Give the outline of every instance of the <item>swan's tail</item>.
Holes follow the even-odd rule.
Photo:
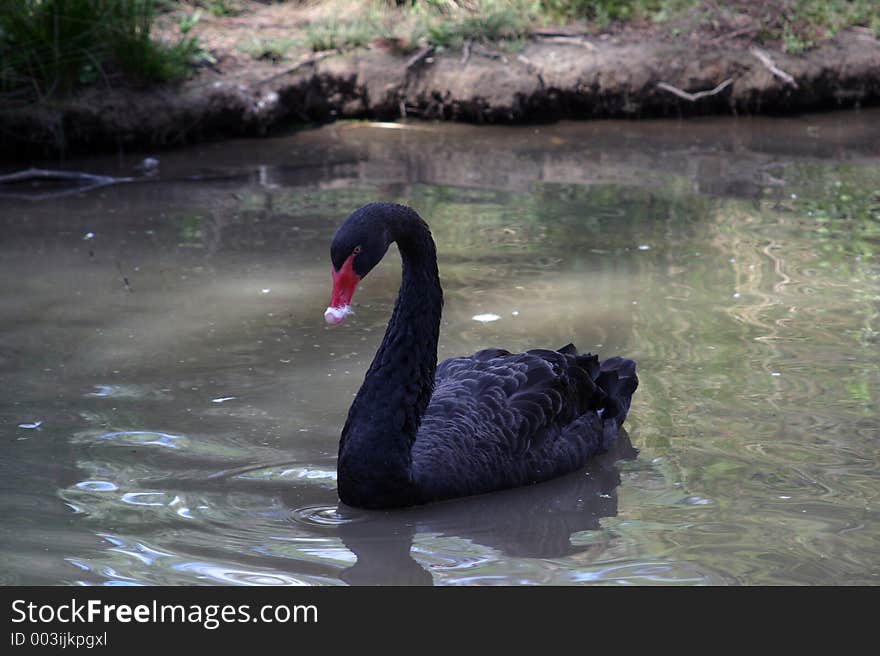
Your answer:
[[[631,398],[638,386],[638,379],[636,373],[636,362],[617,356],[599,362],[598,357],[589,353],[579,354],[575,346],[570,343],[557,350],[562,354],[574,357],[579,368],[585,371],[603,393],[601,400],[597,400],[601,411],[606,430],[615,435],[619,426],[623,424],[630,408]]]
[[[617,427],[623,423],[629,411],[632,396],[638,386],[638,379],[636,373],[636,362],[616,356],[605,360],[600,363],[598,376],[594,379],[596,383],[608,396],[602,418],[606,423],[610,420],[616,420]]]

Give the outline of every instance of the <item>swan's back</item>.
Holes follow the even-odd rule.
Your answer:
[[[600,363],[595,355],[580,355],[571,343],[557,351],[536,349],[515,355],[501,349],[488,349],[467,357],[447,359],[437,367],[434,391],[412,448],[414,482],[424,502],[535,483],[582,468],[591,456],[612,446],[638,383],[633,361],[616,357]]]

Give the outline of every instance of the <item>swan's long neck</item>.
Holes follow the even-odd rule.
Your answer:
[[[406,505],[414,503],[411,450],[424,412],[431,397],[437,360],[437,346],[442,305],[442,293],[437,268],[435,244],[424,221],[405,220],[389,226],[391,239],[397,242],[402,258],[402,282],[397,301],[384,337],[349,413],[340,444],[338,471],[338,488],[343,502],[360,507]]]

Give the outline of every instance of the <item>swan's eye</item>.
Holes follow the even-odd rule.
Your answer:
[[[355,247],[352,252],[355,255],[361,253],[362,249],[363,248],[359,245]]]

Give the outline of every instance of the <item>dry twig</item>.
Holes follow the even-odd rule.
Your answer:
[[[758,31],[760,29],[753,25],[749,25],[733,31],[721,34],[707,41],[705,45],[713,45],[726,40],[731,39]]]
[[[280,72],[261,80],[260,84],[271,82],[281,77],[295,73],[301,68],[306,66],[313,65],[322,60],[339,52],[336,50],[325,50],[313,54],[302,59],[293,66]]]
[[[537,68],[533,62],[522,54],[517,54],[517,60],[526,66],[527,70],[530,72],[532,72],[537,69]]]
[[[479,43],[474,43],[472,46],[472,51],[476,54],[483,56],[490,59],[500,60],[505,63],[509,63],[507,57],[498,51]]]
[[[64,171],[32,168],[0,176],[0,197],[30,200],[42,200],[75,194],[101,187],[134,181],[136,178],[103,176],[74,171]],[[70,183],[64,188],[59,190],[44,192],[24,192],[6,191],[1,188],[5,185],[12,185],[29,181],[35,182],[42,181],[66,181]]]
[[[772,58],[765,52],[756,47],[752,47],[749,52],[758,59],[774,76],[778,77],[791,86],[796,89],[798,86],[794,78],[789,74],[776,66]]]
[[[409,58],[406,63],[405,68],[407,72],[414,68],[429,57],[434,51],[435,47],[432,45],[424,48]]]
[[[562,29],[544,28],[538,28],[532,31],[532,33],[535,37],[541,38],[550,37],[576,38],[587,36],[586,33],[582,32]]]
[[[718,94],[733,83],[733,79],[729,78],[711,90],[706,90],[694,93],[687,92],[667,83],[663,82],[658,83],[657,87],[667,91],[683,99],[693,102],[701,98]]]
[[[535,35],[544,42],[557,43],[564,45],[572,45],[582,47],[591,51],[595,51],[597,46],[578,35]]]

